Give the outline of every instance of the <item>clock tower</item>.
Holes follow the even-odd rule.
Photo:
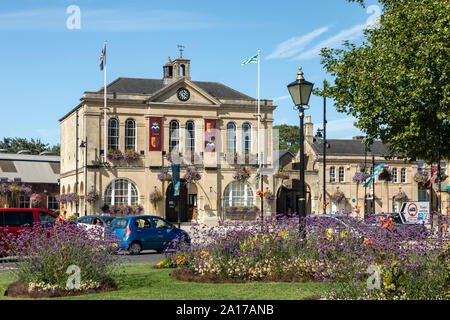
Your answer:
[[[190,60],[188,59],[182,58],[178,58],[172,61],[173,68],[173,78],[175,81],[184,76],[187,80],[191,80],[190,73]]]

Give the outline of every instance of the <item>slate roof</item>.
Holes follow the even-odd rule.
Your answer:
[[[58,183],[60,176],[60,156],[38,155],[12,154],[0,154],[0,179],[5,178],[9,181],[14,181],[15,178],[20,178],[22,183]]]
[[[329,146],[326,151],[327,154],[355,155],[365,155],[365,146],[361,140],[339,139],[327,139]],[[385,155],[389,154],[388,146],[379,141],[375,141],[370,147],[371,151],[367,151],[367,155],[372,155],[372,150],[375,155]],[[312,145],[316,153],[321,154],[323,153],[323,139],[316,137]]]
[[[121,77],[110,83],[107,87],[109,92],[144,94],[152,94],[164,87],[163,79],[152,79],[130,78]],[[222,99],[245,100],[253,101],[255,99],[220,83],[216,82],[193,81],[191,82],[215,98]],[[101,88],[97,93],[102,93],[104,88]]]

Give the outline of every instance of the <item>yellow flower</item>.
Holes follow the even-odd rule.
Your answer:
[[[330,227],[327,232],[326,236],[329,241],[332,241],[333,239],[332,234],[333,236],[333,229]]]

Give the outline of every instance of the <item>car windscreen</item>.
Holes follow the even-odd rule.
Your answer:
[[[112,226],[112,221],[116,218],[114,217],[102,217],[102,218],[106,224],[108,226]],[[124,220],[123,218],[122,220]]]
[[[128,219],[114,219],[112,222],[112,228],[115,229],[125,229],[127,227],[128,223]]]

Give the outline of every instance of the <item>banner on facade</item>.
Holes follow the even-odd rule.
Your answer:
[[[162,151],[162,118],[160,117],[153,117],[149,119],[150,123],[149,138],[150,139],[149,144],[149,151]]]
[[[179,196],[180,190],[180,170],[179,165],[173,164],[171,164],[172,176],[174,191],[174,196]]]
[[[204,151],[207,152],[215,152],[216,150],[216,138],[217,120],[213,119],[205,119],[205,142]]]

